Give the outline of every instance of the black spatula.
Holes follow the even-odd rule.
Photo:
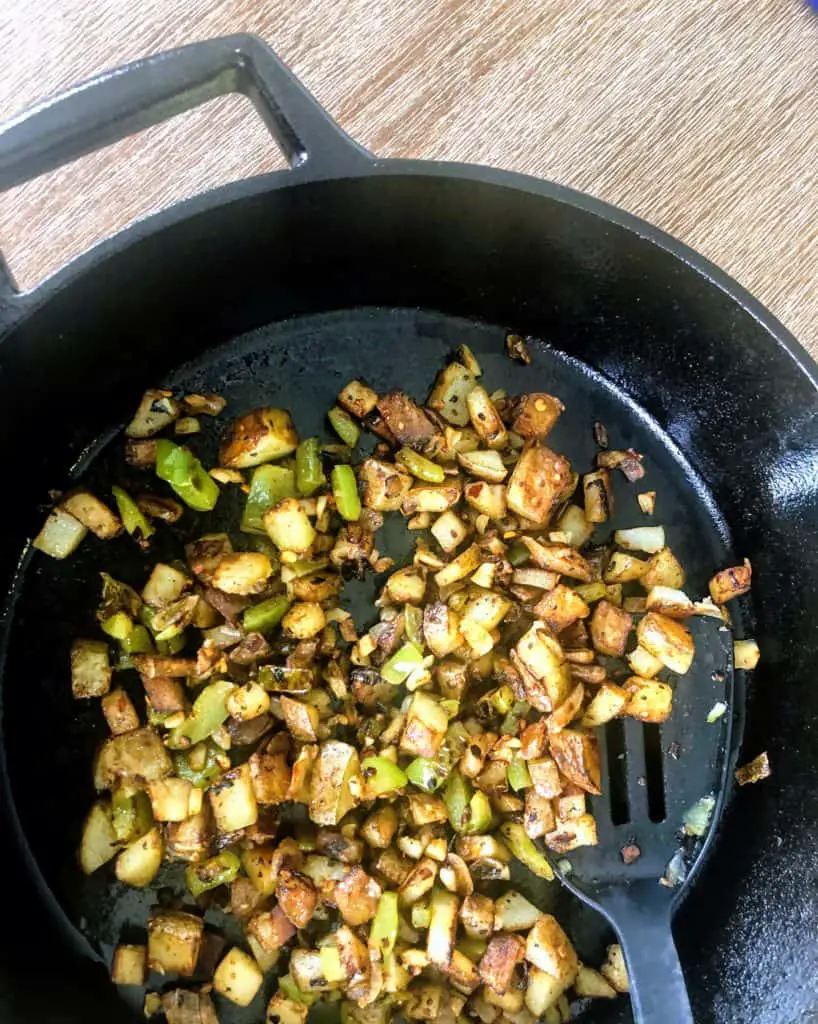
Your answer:
[[[604,915],[616,931],[622,946],[628,971],[634,1017],[637,1024],[692,1024],[693,1017],[671,929],[672,914],[681,894],[704,859],[720,816],[729,779],[733,708],[732,635],[717,619],[699,618],[688,620],[696,641],[696,656],[690,673],[674,681],[674,711],[663,726],[647,725],[632,719],[615,720],[599,731],[603,772],[603,795],[590,801],[598,825],[599,845],[580,849],[554,865],[558,878],[579,898]],[[685,835],[684,818],[708,819],[710,799],[716,800],[704,836]],[[726,713],[716,719],[721,703],[727,706]],[[525,886],[536,899],[537,885]]]

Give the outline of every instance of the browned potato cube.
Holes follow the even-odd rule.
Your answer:
[[[562,584],[558,584],[554,589],[545,592],[543,596],[534,608],[535,615],[546,623],[553,632],[559,633],[579,619],[587,617],[590,613],[590,608],[577,592]]]
[[[561,793],[563,786],[556,763],[551,756],[528,760],[528,768],[535,791],[542,796],[550,798],[556,797]]]
[[[209,788],[207,792],[218,829],[222,832],[232,832],[255,824],[258,818],[258,809],[253,786],[249,764],[245,763],[222,776],[220,780]]]
[[[518,935],[511,933],[497,933],[491,939],[478,967],[482,981],[495,992],[502,995],[508,990],[517,964],[525,957],[526,945]]]
[[[179,911],[168,911],[156,910],[151,913],[148,922],[148,940],[147,955],[149,968],[160,973],[174,973],[187,978],[194,973],[199,955],[204,927],[202,919],[193,915]]]
[[[598,841],[596,822],[592,815],[585,814],[565,822],[560,822],[557,828],[545,836],[546,845],[555,852],[563,854],[568,853],[582,846],[596,846]]]
[[[290,798],[288,794],[291,780],[291,771],[285,753],[270,753],[257,750],[248,761],[253,791],[258,804],[279,804]]]
[[[155,711],[160,714],[173,714],[180,711],[184,712],[187,707],[184,688],[179,679],[165,676],[150,677],[142,674],[142,682],[151,707]]]
[[[278,872],[277,885],[277,896],[280,907],[290,921],[298,928],[304,928],[312,918],[317,904],[317,893],[315,887],[309,878],[288,869],[283,869]]]
[[[377,393],[370,388],[360,380],[355,379],[349,382],[341,391],[338,396],[338,402],[344,409],[361,419],[367,416],[376,406],[378,398]]]
[[[672,710],[673,691],[669,685],[655,680],[646,680],[632,675],[627,681],[626,688],[630,696],[623,713],[644,722],[655,723],[662,723],[668,719]]]
[[[607,600],[603,599],[596,604],[590,625],[591,637],[595,649],[600,653],[611,656],[622,656],[625,651],[633,622],[632,616]]]
[[[248,413],[234,421],[229,437],[220,450],[220,462],[222,466],[238,469],[248,468],[283,457],[294,452],[298,444],[298,437],[288,412],[280,409],[262,408]]]
[[[512,511],[535,523],[546,524],[555,510],[573,490],[575,479],[568,460],[543,446],[533,444],[524,448],[507,485],[507,504]]]
[[[289,697],[282,694],[279,699],[284,721],[289,731],[296,740],[311,743],[318,739],[317,731],[320,719],[318,709],[314,706]]]
[[[78,491],[64,500],[62,506],[65,510],[100,539],[109,539],[118,535],[122,530],[122,522],[103,502],[87,491]]]
[[[577,730],[565,729],[552,735],[550,741],[551,751],[559,769],[566,778],[580,788],[594,795],[600,795],[601,774],[598,742],[594,737]]]
[[[440,432],[426,413],[410,397],[400,390],[393,390],[378,399],[377,408],[390,432],[401,445],[405,445],[418,451],[434,454],[440,442]]]
[[[125,986],[141,986],[145,984],[147,972],[146,965],[146,957],[147,951],[145,945],[118,945],[115,950],[111,970],[111,978],[114,984]]]
[[[123,689],[116,689],[106,694],[102,699],[102,710],[111,733],[116,736],[126,733],[138,728],[140,724],[138,715],[128,694]]]
[[[527,440],[544,441],[564,409],[562,402],[557,398],[546,393],[529,393],[514,400],[512,407],[511,430]]]
[[[729,568],[718,573],[709,581],[709,588],[712,599],[718,605],[723,605],[734,598],[748,593],[751,587],[752,573],[750,561],[746,558],[743,565]]]
[[[656,586],[666,586],[679,589],[685,585],[685,571],[669,547],[663,547],[650,558],[646,567],[639,578],[642,585],[647,591]]]
[[[440,864],[429,858],[423,857],[400,885],[399,892],[400,902],[405,906],[410,906],[431,890],[437,877]],[[380,864],[384,857],[380,857],[378,865],[379,870],[383,870]]]
[[[102,641],[86,639],[78,639],[72,644],[70,658],[72,685],[72,692],[75,699],[82,699],[104,696],[110,689],[112,673],[109,658],[109,650],[107,644]]]
[[[263,948],[271,952],[278,950],[293,938],[296,933],[296,928],[278,905],[269,910],[262,910],[253,915],[248,922],[248,930]]]
[[[571,544],[541,544],[533,538],[524,535],[520,539],[529,552],[534,563],[542,569],[585,582],[591,582],[594,578],[594,570],[588,561]]]
[[[642,619],[637,628],[638,644],[661,661],[665,667],[679,674],[685,674],[691,666],[695,651],[693,637],[689,630],[680,622],[655,612],[648,612]]]
[[[553,808],[552,799],[541,794],[532,788],[526,791],[523,821],[526,834],[532,839],[540,838],[553,830],[555,826],[555,818]]]
[[[359,469],[359,480],[363,503],[366,508],[378,511],[396,511],[400,509],[404,498],[412,487],[413,477],[405,470],[399,466],[372,458],[366,458]]]
[[[602,469],[584,475],[583,480],[584,505],[586,518],[589,523],[604,523],[614,515],[614,497],[609,470]]]
[[[352,927],[356,927],[365,924],[374,917],[382,890],[381,886],[359,866],[354,866],[347,872],[342,880],[335,886],[333,894],[340,913],[346,923]]]
[[[578,970],[578,961],[576,953],[568,937],[554,916],[544,913],[527,937],[525,949],[525,957],[529,962],[559,981],[564,982],[566,987],[572,983]]]
[[[222,960],[213,976],[213,986],[215,991],[238,1006],[245,1007],[252,1002],[263,981],[263,975],[255,959],[237,947],[233,947]]]
[[[473,893],[465,897],[460,908],[460,919],[465,932],[470,938],[487,939],[492,935],[494,928],[494,903],[489,896]]]

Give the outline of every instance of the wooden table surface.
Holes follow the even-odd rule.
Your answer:
[[[406,0],[69,0],[3,0],[0,4],[0,119],[15,115],[34,102],[102,69],[182,43],[237,31],[253,31],[269,42],[348,131],[376,154],[478,162],[542,176],[585,190],[653,221],[707,255],[752,290],[818,357],[818,14],[801,0]],[[34,283],[78,252],[146,212],[225,181],[283,166],[281,160],[246,99],[223,99],[0,197],[0,245],[21,285]]]

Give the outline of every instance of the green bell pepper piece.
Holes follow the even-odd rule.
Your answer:
[[[134,624],[130,634],[120,641],[121,650],[127,655],[153,652],[153,645],[149,631],[143,624]]]
[[[278,983],[279,990],[284,993],[287,998],[304,1005],[310,1006],[320,998],[319,993],[311,993],[303,992],[298,986],[292,977],[289,973],[279,978]]]
[[[364,786],[364,800],[373,799],[401,788],[407,785],[407,774],[394,762],[385,757],[379,756],[372,756],[364,759],[361,763],[361,770]]]
[[[438,761],[420,756],[413,760],[406,769],[406,776],[409,782],[428,793],[435,792],[444,782],[449,774],[446,767]]]
[[[341,464],[333,467],[331,474],[331,479],[333,494],[338,512],[346,521],[357,521],[361,513],[361,504],[357,486],[357,481],[351,466]]]
[[[112,811],[112,824],[114,833],[118,842],[125,843],[130,841],[134,831],[136,814],[133,796],[118,788],[113,791],[111,803]]]
[[[342,441],[353,449],[357,444],[361,433],[361,429],[355,420],[344,410],[337,406],[329,411],[328,416],[330,423]]]
[[[244,532],[266,535],[262,520],[265,513],[283,499],[296,497],[296,480],[294,471],[286,466],[266,464],[255,468],[251,479],[250,488],[239,528]]]
[[[381,666],[380,673],[383,680],[393,685],[401,685],[411,673],[420,666],[423,660],[423,655],[420,649],[412,643],[406,643],[397,651]]]
[[[186,636],[184,631],[169,636],[157,635],[155,639],[158,653],[167,656],[172,656],[183,650],[186,644]]]
[[[493,820],[493,813],[489,799],[483,791],[475,791],[470,800],[467,815],[467,821],[462,830],[465,834],[483,834],[491,827]]]
[[[380,952],[384,960],[392,954],[397,937],[399,924],[398,907],[398,896],[396,892],[384,891],[380,897],[370,931],[369,943],[372,948]]]
[[[532,780],[525,760],[516,753],[509,763],[507,771],[507,776],[509,784],[514,791],[518,792],[532,785]]]
[[[194,897],[198,897],[203,893],[219,886],[229,884],[236,879],[241,867],[241,861],[237,854],[229,850],[224,850],[215,856],[203,862],[196,864],[192,864],[186,869],[185,876],[188,888]]]
[[[526,833],[524,828],[521,824],[513,822],[504,822],[500,828],[500,833],[514,856],[535,875],[550,881],[554,879],[554,872],[548,860],[540,851]]]
[[[199,694],[194,702],[190,715],[171,733],[169,744],[172,748],[188,747],[207,739],[227,718],[226,699],[236,686],[228,680],[218,680],[206,686]]]
[[[174,770],[177,776],[190,782],[194,787],[204,789],[222,774],[223,770],[216,760],[218,751],[212,743],[207,743],[205,761],[203,767],[199,769],[192,768],[190,762],[191,750],[176,751],[173,756]]]
[[[242,620],[243,630],[248,633],[253,632],[265,634],[270,632],[280,623],[290,606],[290,600],[286,594],[279,594],[250,607],[243,613]]]
[[[526,546],[519,541],[514,541],[508,549],[506,557],[512,566],[516,568],[525,564],[530,559],[530,554]]]
[[[434,484],[442,484],[445,479],[445,473],[443,467],[426,458],[408,447],[403,447],[397,453],[395,457],[396,462],[400,464],[419,480]]]
[[[472,788],[460,772],[455,770],[450,774],[443,797],[451,827],[458,832],[463,832],[469,823],[470,801],[472,797]]]
[[[328,945],[320,947],[319,954],[321,968],[321,972],[326,981],[332,983],[343,981],[347,979],[346,971],[341,962],[340,955],[337,946],[333,945]]]
[[[406,635],[409,641],[421,649],[424,643],[422,629],[423,611],[418,607],[408,604],[404,606],[404,626]]]
[[[298,445],[295,458],[296,466],[295,473],[297,486],[299,493],[305,496],[310,496],[322,486],[326,484],[326,479],[320,459],[320,446],[317,438],[313,437],[304,440]]]
[[[101,628],[106,634],[119,641],[125,640],[130,634],[134,628],[134,624],[131,618],[124,612],[120,611],[112,615],[101,622]]]
[[[168,483],[177,495],[192,509],[203,512],[213,510],[221,493],[215,481],[205,470],[200,462],[189,449],[175,444],[167,439],[158,439],[156,449],[156,472],[161,479]]]
[[[155,530],[147,518],[140,509],[132,497],[121,487],[114,485],[111,489],[116,502],[119,515],[128,534],[134,537],[140,543],[146,541],[154,534]]]
[[[477,963],[482,957],[486,950],[488,944],[485,939],[475,938],[471,938],[464,936],[456,941],[456,949],[474,963]]]

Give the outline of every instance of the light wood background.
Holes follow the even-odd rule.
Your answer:
[[[803,0],[137,0],[0,0],[0,118],[16,114],[39,99],[107,67],[186,42],[235,31],[254,31],[267,40],[350,133],[379,155],[474,161],[544,176],[600,196],[658,224],[706,254],[750,289],[818,356],[818,14]],[[0,197],[0,245],[21,285],[33,284],[72,256],[140,215],[218,183],[282,166],[280,159],[246,100],[230,97]]]

